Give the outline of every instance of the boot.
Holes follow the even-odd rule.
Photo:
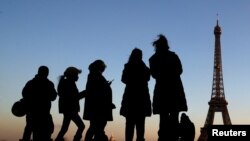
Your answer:
[[[74,136],[74,137],[73,141],[80,141],[82,137],[80,136]]]

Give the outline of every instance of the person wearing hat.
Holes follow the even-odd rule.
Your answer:
[[[53,133],[54,127],[53,121],[50,112],[51,106],[51,102],[55,100],[57,95],[57,93],[54,87],[54,84],[47,78],[49,73],[49,70],[47,66],[40,66],[38,70],[38,72],[33,79],[27,82],[22,91],[23,101],[25,101],[26,122],[26,126],[24,130],[23,137],[20,141],[30,141],[32,133],[33,133],[33,141],[50,141],[51,139],[51,134]]]
[[[64,141],[64,136],[68,130],[69,126],[71,120],[75,123],[78,128],[74,137],[73,141],[79,141],[82,137],[82,133],[85,127],[85,126],[81,118],[78,113],[80,110],[79,100],[85,96],[81,95],[84,94],[84,91],[80,93],[76,85],[76,81],[77,81],[79,77],[78,76],[81,72],[81,70],[75,67],[68,67],[64,72],[64,73],[60,78],[59,83],[57,89],[59,97],[59,113],[63,113],[63,121],[61,129],[56,138],[55,141]]]

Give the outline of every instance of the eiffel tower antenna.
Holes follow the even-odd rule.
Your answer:
[[[225,98],[223,81],[222,68],[221,48],[220,40],[221,30],[220,25],[219,27],[218,13],[217,15],[217,23],[214,29],[215,41],[214,60],[213,82],[212,86],[212,90],[211,99],[208,103],[209,104],[209,108],[205,123],[203,128],[201,128],[201,133],[198,139],[198,141],[207,141],[207,136],[208,138],[207,131],[207,126],[209,125],[213,125],[215,112],[220,112],[222,113],[223,123],[225,125],[231,125],[231,121],[229,115],[227,107],[228,103]]]
[[[218,24],[219,18],[219,14],[218,13],[216,14],[217,18],[217,26]]]

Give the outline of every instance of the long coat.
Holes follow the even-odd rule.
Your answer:
[[[132,63],[130,62],[124,65],[124,68],[121,79],[124,84],[126,84],[121,105],[120,114],[126,117],[141,116],[151,116],[152,111],[151,110],[151,103],[148,86],[148,82],[150,79],[150,71],[143,61],[139,61],[141,62],[136,62]]]
[[[66,79],[62,79],[64,80],[61,80],[58,86],[59,104],[59,113],[76,113],[80,111],[79,98],[79,92],[77,87],[74,81]]]
[[[104,78],[100,72],[95,72],[95,71],[89,73],[87,82],[86,87],[86,93],[84,110],[83,119],[88,120],[94,120],[111,121],[113,120],[112,109],[116,108],[112,102],[112,90],[110,85],[106,79]]]
[[[155,114],[159,114],[165,112],[172,112],[176,111],[178,112],[183,111],[187,111],[187,105],[184,90],[181,79],[180,75],[182,74],[182,67],[181,62],[179,58],[175,53],[170,51],[165,51],[167,52],[162,52],[156,53],[149,59],[150,69],[152,77],[155,78],[156,82],[154,91],[153,102],[153,113]]]

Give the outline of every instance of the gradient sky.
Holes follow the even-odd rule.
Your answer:
[[[160,33],[165,34],[169,41],[170,49],[178,54],[182,62],[184,72],[182,78],[189,109],[187,113],[196,126],[196,138],[200,133],[200,129],[204,124],[208,110],[208,102],[211,97],[213,69],[214,47],[214,36],[213,32],[218,13],[219,24],[222,29],[221,39],[223,72],[225,93],[230,117],[233,124],[250,124],[250,67],[249,63],[250,57],[250,0],[235,1],[231,0],[211,0],[207,1],[195,0],[188,1],[182,0],[135,0],[125,1],[109,0],[103,1],[91,0],[0,0],[0,124],[0,141],[17,141],[22,135],[25,124],[25,117],[18,118],[12,115],[11,110],[12,104],[21,98],[21,91],[26,82],[34,77],[40,65],[47,65],[50,69],[49,79],[57,86],[59,77],[68,66],[74,66],[83,70],[77,83],[78,90],[84,90],[88,73],[88,65],[96,59],[102,59],[108,65],[104,75],[108,80],[115,79],[112,84],[113,94],[113,100],[117,108],[113,111],[114,121],[107,124],[106,131],[108,136],[112,135],[119,141],[124,140],[124,132],[125,118],[119,115],[120,105],[125,85],[120,81],[123,67],[127,61],[131,51],[135,47],[141,48],[144,54],[143,58],[147,65],[149,57],[154,53],[152,43]],[[159,119],[158,115],[154,115],[146,120],[146,140],[153,141],[157,140],[157,134]],[[52,136],[56,136],[61,126],[62,115],[58,113],[58,98],[53,103],[51,111],[56,129]],[[66,135],[67,139],[71,140],[76,130],[76,126],[72,122],[70,128]],[[215,118],[215,124],[222,124],[221,113],[216,113]],[[150,93],[152,99],[155,80],[151,79],[149,85]],[[84,98],[81,102],[81,117],[83,112]],[[84,120],[87,128],[89,122]],[[84,137],[87,129],[85,129],[83,136]]]

